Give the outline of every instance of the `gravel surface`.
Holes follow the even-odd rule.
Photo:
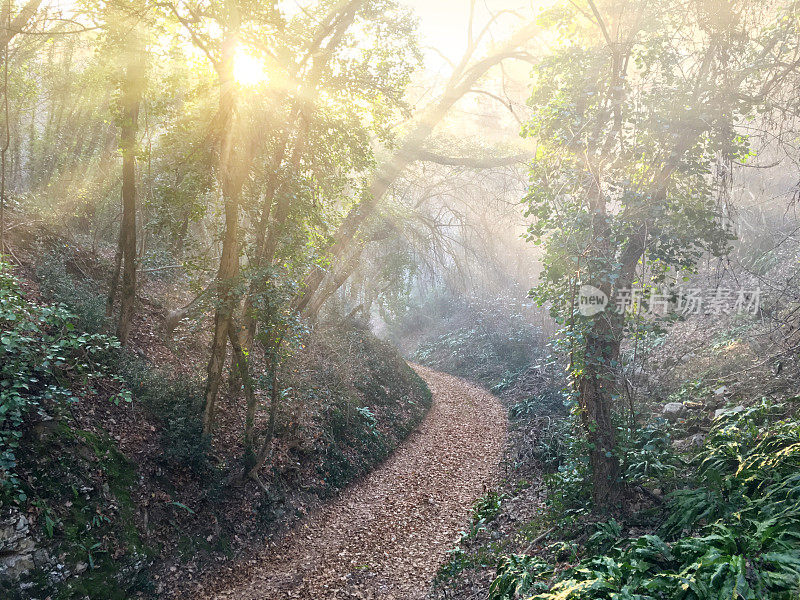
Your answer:
[[[498,400],[489,393],[458,378],[420,367],[414,367],[433,391],[433,405],[422,424],[384,464],[361,481],[346,489],[339,498],[290,533],[258,561],[258,565],[248,573],[247,579],[213,597],[219,600],[272,600],[295,598],[321,600],[355,598],[411,600],[425,598],[436,571],[467,521],[472,504],[498,475],[506,436],[506,414]]]

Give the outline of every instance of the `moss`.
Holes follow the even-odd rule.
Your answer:
[[[75,434],[87,441],[95,452],[107,481],[110,492],[117,501],[119,506],[119,522],[123,535],[122,540],[125,545],[137,550],[143,549],[142,540],[135,522],[136,507],[131,497],[130,491],[136,483],[137,477],[135,467],[118,449],[109,436],[102,436],[86,431],[79,431]]]
[[[64,581],[53,583],[48,573],[39,569],[30,574],[26,582],[33,585],[28,591],[62,600],[81,598],[109,600],[123,600],[138,592],[147,593],[152,588],[145,570],[155,552],[144,544],[135,520],[136,507],[130,493],[137,480],[136,468],[119,450],[113,440],[107,434],[74,429],[64,420],[59,420],[46,436],[31,436],[28,468],[34,467],[38,477],[26,490],[33,505],[39,510],[39,536],[52,556],[65,556],[63,563],[72,571],[82,562],[89,567],[78,576],[71,576]]]

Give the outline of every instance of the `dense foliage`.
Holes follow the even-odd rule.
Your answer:
[[[546,569],[533,557],[513,556],[501,564],[490,597],[494,600],[519,596],[538,600],[607,598],[670,599],[700,600],[730,598],[752,599],[769,598],[795,598],[800,588],[800,496],[797,471],[800,464],[800,424],[794,417],[786,417],[787,406],[764,402],[760,405],[738,413],[727,413],[717,419],[702,448],[690,465],[691,485],[677,489],[669,497],[666,519],[656,533],[627,539],[616,521],[598,525],[587,546],[587,555],[578,564],[559,571],[543,592],[540,585],[551,577],[552,568]]]
[[[488,598],[663,600],[795,599],[800,591],[800,425],[789,397],[798,380],[776,387],[754,379],[796,368],[800,336],[797,255],[785,249],[800,230],[795,219],[764,214],[765,190],[798,202],[797,99],[800,88],[800,4],[794,0],[557,0],[512,11],[466,2],[464,44],[429,53],[408,0],[83,0],[76,2],[11,0],[0,9],[0,564],[0,592],[46,597],[119,599],[156,593],[195,556],[228,557],[297,520],[384,461],[417,428],[433,401],[423,381],[401,357],[477,382],[496,393],[510,417],[491,424],[508,436],[504,481],[481,497],[437,578],[438,583],[494,573]],[[740,315],[707,307],[696,316],[726,319],[725,326],[707,320],[669,347],[668,337],[689,319],[676,311],[701,270],[716,293],[733,295],[732,280],[770,288],[771,304]],[[753,406],[753,394],[727,389],[736,380],[773,399]],[[364,583],[372,568],[343,575],[343,585]],[[753,186],[741,175],[752,163],[765,173]],[[733,356],[726,374],[711,371],[722,355]],[[772,325],[759,349],[746,339]],[[586,312],[586,294],[607,304]]]
[[[80,394],[94,394],[93,387],[99,384],[119,390],[109,396],[113,402],[130,401],[130,393],[122,387],[120,379],[112,371],[114,352],[119,349],[119,342],[107,335],[83,333],[75,328],[73,314],[62,305],[37,305],[26,300],[15,277],[6,263],[0,263],[0,450],[0,482],[3,494],[3,502],[13,499],[19,502],[25,501],[26,497],[15,472],[24,423],[34,413],[37,419],[53,419],[53,411],[65,411],[71,402],[77,402]]]

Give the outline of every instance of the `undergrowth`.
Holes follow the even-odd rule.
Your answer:
[[[375,338],[368,330],[357,327],[332,326],[320,334],[318,345],[324,346],[324,356],[315,358],[314,366],[323,365],[328,370],[326,380],[320,381],[318,372],[314,379],[297,382],[298,386],[293,392],[298,398],[305,398],[305,405],[320,404],[321,410],[317,424],[319,435],[311,451],[318,465],[316,469],[320,484],[316,491],[322,497],[330,496],[383,461],[421,421],[432,402],[431,394],[424,382],[397,354],[392,346]]]
[[[115,352],[120,348],[117,340],[104,335],[81,332],[74,326],[74,315],[62,304],[39,306],[27,301],[8,265],[0,262],[0,495],[0,503],[25,501],[27,496],[17,476],[17,456],[25,422],[32,416],[41,421],[53,418],[52,411],[66,409],[70,403],[77,402],[79,393],[93,393],[96,386],[112,387],[108,398],[113,402],[130,401],[130,395],[110,366]]]
[[[509,390],[541,358],[543,347],[541,330],[530,323],[522,307],[509,298],[486,299],[475,297],[464,298],[447,294],[428,298],[419,306],[396,318],[390,325],[390,334],[402,348],[407,340],[416,340],[410,352],[414,361],[438,370],[475,381],[499,394]]]
[[[629,441],[630,458],[622,458],[628,483],[671,479],[676,488],[668,496],[659,522],[648,534],[626,537],[622,526],[614,520],[596,525],[581,558],[549,566],[539,556],[511,555],[501,559],[489,596],[490,600],[521,598],[540,600],[636,599],[719,600],[796,599],[800,593],[800,421],[790,417],[787,405],[766,402],[738,413],[727,413],[716,419],[701,451],[686,465],[670,456],[663,427],[647,427]],[[568,476],[570,451],[551,451],[556,480],[550,480],[550,495],[584,484]],[[562,515],[577,508],[584,491],[572,491],[573,504],[562,501],[555,512]],[[673,475],[681,468],[681,486]]]
[[[109,327],[109,320],[106,315],[105,297],[92,279],[83,276],[79,277],[72,276],[67,265],[75,262],[75,257],[67,244],[43,251],[36,265],[36,275],[43,298],[48,302],[57,302],[63,305],[70,311],[72,320],[77,328],[92,333],[104,333]]]
[[[152,552],[143,542],[134,520],[136,508],[129,493],[137,478],[135,467],[121,454],[113,440],[99,427],[93,431],[83,430],[72,416],[72,407],[86,397],[94,396],[117,405],[131,401],[131,395],[116,369],[120,353],[118,341],[106,335],[79,331],[74,314],[62,304],[40,305],[27,301],[8,265],[0,263],[0,508],[2,516],[26,514],[37,543],[36,568],[28,575],[25,588],[3,580],[0,590],[8,598],[40,597],[124,599],[151,588],[146,569]]]
[[[489,491],[473,503],[469,525],[468,529],[459,532],[459,538],[454,547],[448,551],[449,559],[438,569],[434,582],[437,585],[458,576],[461,572],[468,568],[492,566],[496,563],[496,555],[500,548],[497,544],[491,544],[487,547],[480,546],[476,552],[468,552],[465,548],[465,544],[476,539],[499,514],[506,496],[493,491]]]
[[[144,404],[160,423],[159,431],[163,450],[162,461],[165,466],[177,469],[186,469],[198,478],[208,478],[215,474],[209,459],[210,438],[202,433],[202,414],[203,402],[201,382],[188,376],[176,376],[163,369],[154,368],[144,360],[126,351],[121,357],[119,364],[120,374],[136,400]]]

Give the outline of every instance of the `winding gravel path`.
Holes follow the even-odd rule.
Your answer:
[[[506,414],[498,400],[485,391],[458,378],[420,367],[414,367],[433,391],[433,405],[420,427],[382,466],[358,483],[350,487],[334,502],[288,536],[284,542],[267,556],[248,582],[218,594],[217,600],[275,600],[293,598],[323,600],[359,598],[366,599],[411,600],[424,598],[438,566],[442,562],[468,517],[472,502],[481,495],[497,475],[506,436]]]

